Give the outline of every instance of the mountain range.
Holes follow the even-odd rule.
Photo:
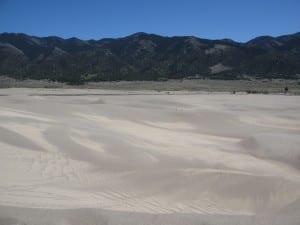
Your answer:
[[[20,33],[0,33],[0,76],[7,76],[19,79],[46,79],[65,82],[78,83],[89,81],[141,80],[190,79],[200,79],[204,78],[215,79],[224,79],[277,78],[295,79],[300,78],[300,33],[276,37],[266,36],[261,36],[244,43],[236,42],[230,39],[212,40],[204,39],[191,36],[181,36],[167,37],[139,32],[123,38],[107,38],[99,40],[81,40],[76,38],[64,39],[56,36],[42,37],[32,36]]]

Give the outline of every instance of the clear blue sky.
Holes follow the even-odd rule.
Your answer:
[[[183,35],[192,35],[204,38],[214,39],[229,38],[239,41],[246,41],[256,36],[263,35],[269,35],[276,36],[300,31],[300,0],[97,0],[0,0],[0,32],[21,32],[38,36],[45,36],[54,35],[66,38],[75,37],[83,39],[100,39],[106,37],[122,37],[140,31],[168,36]]]

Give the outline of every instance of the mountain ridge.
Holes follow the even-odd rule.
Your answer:
[[[42,37],[32,36],[21,33],[0,33],[0,76],[3,75],[21,79],[47,79],[75,83],[87,81],[134,80],[151,80],[193,78],[228,79],[263,78],[283,78],[294,79],[299,78],[300,70],[300,32],[288,35],[282,35],[277,37],[267,36],[260,36],[245,42],[236,42],[230,39],[209,40],[193,36],[179,36],[167,37],[143,32],[139,32],[128,36],[119,38],[107,38],[96,40],[81,40],[75,37],[66,39],[55,36]]]

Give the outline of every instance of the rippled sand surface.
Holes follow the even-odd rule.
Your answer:
[[[287,224],[300,225],[300,96],[266,95],[232,95],[224,93],[146,92],[103,91],[96,90],[0,89],[0,225],[25,224],[131,224]]]

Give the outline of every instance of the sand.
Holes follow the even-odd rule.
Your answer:
[[[0,89],[0,225],[25,224],[29,225],[48,224],[86,224],[206,224],[283,224],[300,225],[300,96],[270,95],[248,95],[242,94],[182,92],[105,91],[101,90]]]

